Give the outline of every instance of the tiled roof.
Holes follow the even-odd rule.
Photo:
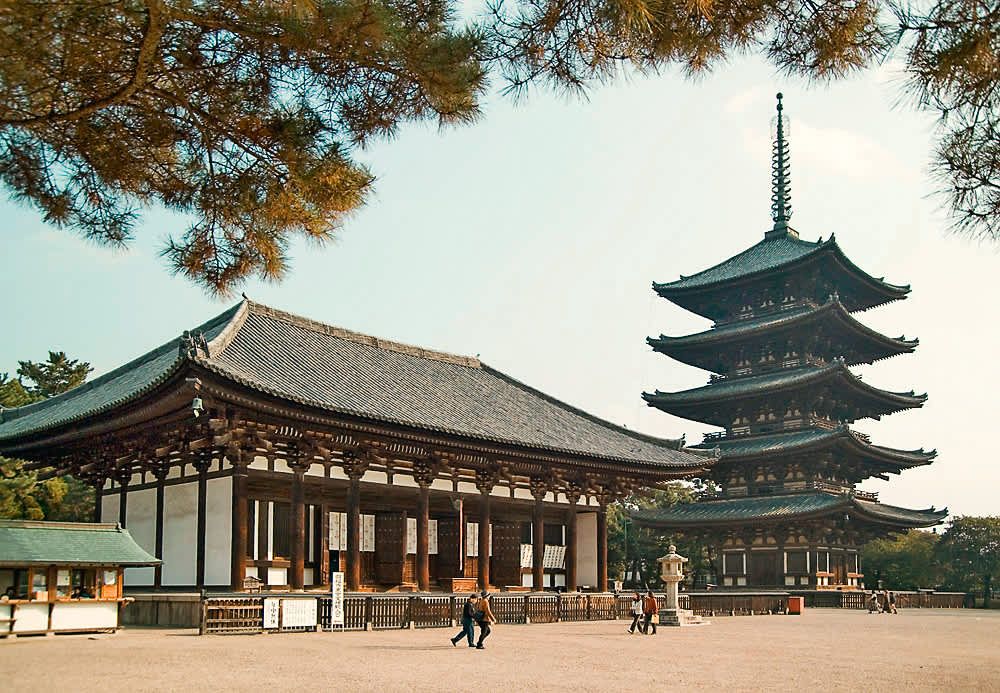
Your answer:
[[[836,297],[832,297],[822,306],[798,306],[792,309],[752,319],[729,322],[699,333],[675,337],[662,335],[658,338],[648,338],[647,342],[656,350],[693,365],[700,365],[694,362],[712,358],[712,352],[705,350],[718,349],[724,345],[741,344],[750,339],[759,339],[761,335],[787,329],[803,330],[810,324],[836,329],[837,324],[841,325],[840,330],[848,330],[858,339],[852,340],[851,353],[837,354],[832,356],[843,356],[849,364],[864,362],[871,358],[879,359],[915,350],[919,340],[907,340],[903,337],[890,338],[870,328],[853,318]],[[705,355],[694,358],[688,355],[691,351]]]
[[[937,524],[948,514],[948,510],[912,510],[859,499],[849,495],[839,495],[817,492],[780,495],[768,495],[677,504],[667,509],[653,509],[633,511],[631,515],[637,524],[665,529],[710,524],[725,524],[764,520],[781,520],[804,516],[823,515],[853,506],[859,512],[874,520],[911,527],[925,527]]]
[[[714,266],[690,276],[683,276],[674,282],[654,283],[654,290],[666,297],[677,291],[713,286],[774,270],[812,255],[828,250],[836,253],[842,262],[861,277],[888,293],[901,296],[908,292],[909,287],[893,285],[870,276],[847,259],[832,236],[825,242],[809,242],[800,240],[795,232],[766,239]]]
[[[848,505],[848,497],[821,493],[772,495],[677,504],[668,509],[635,510],[631,514],[637,523],[655,526],[693,525],[702,523],[739,522],[753,520],[772,520],[819,513]]]
[[[796,452],[808,448],[826,447],[839,441],[845,441],[881,458],[889,458],[896,464],[907,467],[929,463],[938,454],[934,450],[926,451],[922,449],[909,451],[882,446],[873,445],[860,435],[849,430],[845,425],[832,430],[814,429],[750,436],[706,442],[692,447],[704,449],[719,448],[722,462],[728,458],[738,458],[771,455]]]
[[[157,565],[162,562],[145,551],[136,543],[127,530],[108,524],[71,523],[0,520],[0,566],[25,565],[108,565],[139,566]]]
[[[682,450],[680,440],[661,439],[624,429],[561,402],[473,359],[399,344],[329,326],[247,301],[206,324],[207,352],[203,349],[191,360],[223,377],[258,391],[310,407],[459,436],[580,455],[696,470],[709,460]],[[48,406],[34,412],[7,411],[0,427],[0,448],[7,439],[107,409],[148,389],[178,367],[179,344],[177,340],[90,384],[87,396],[74,396],[75,390],[46,402]],[[133,376],[131,368],[142,369]]]
[[[846,385],[853,388],[862,396],[870,400],[880,410],[872,414],[886,414],[903,409],[921,406],[926,399],[926,394],[916,395],[912,392],[891,392],[868,385],[851,373],[840,359],[826,366],[789,369],[757,376],[722,379],[704,386],[683,391],[646,393],[642,395],[649,405],[668,411],[679,407],[685,409],[707,403],[723,401],[731,402],[740,398],[765,396],[769,393],[802,387],[821,381],[838,378]]]

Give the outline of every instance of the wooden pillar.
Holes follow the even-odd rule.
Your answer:
[[[318,514],[314,543],[317,553],[314,567],[317,577],[313,578],[315,583],[321,585],[328,585],[332,582],[330,577],[329,544],[329,507],[323,504],[315,507]]]
[[[292,531],[290,564],[289,585],[292,590],[302,591],[304,584],[304,556],[306,547],[305,525],[304,476],[307,465],[295,463],[291,465],[293,473],[291,492],[291,517]]]
[[[361,522],[360,505],[360,476],[351,476],[349,483],[346,500],[347,538],[346,567],[347,591],[358,591],[360,587],[361,566],[360,547],[360,526]]]
[[[544,487],[538,492],[534,492],[535,500],[532,519],[532,532],[533,536],[532,547],[532,589],[541,592],[544,588],[544,508],[543,503],[545,492]]]
[[[165,480],[168,472],[167,468],[159,467],[154,473],[157,480],[155,502],[155,519],[154,554],[158,559],[163,559],[164,520]],[[158,587],[162,587],[162,565],[157,565],[154,570],[154,586]]]
[[[207,475],[211,460],[200,460],[193,465],[198,472],[197,504],[196,575],[196,583],[198,587],[205,587],[205,580],[206,539],[207,531]]]
[[[232,512],[231,569],[231,590],[240,592],[243,588],[243,581],[246,575],[246,568],[248,549],[248,475],[246,462],[241,459],[242,453],[237,451],[237,459],[232,460],[233,478],[232,491],[233,495]]]
[[[476,485],[480,492],[479,534],[478,539],[478,558],[477,562],[478,572],[478,585],[480,589],[488,589],[490,584],[490,559],[489,555],[490,539],[490,495],[495,484],[496,478],[489,474],[477,474],[477,480]]]
[[[418,588],[421,592],[427,592],[430,588],[429,563],[429,483],[420,483],[418,492],[416,522],[416,552],[415,569]]]
[[[578,584],[577,559],[577,514],[576,505],[578,498],[567,496],[572,506],[567,512],[566,521],[566,548],[565,557],[566,587],[568,591],[576,591]]]
[[[97,478],[94,484],[95,492],[95,504],[93,512],[93,521],[99,524],[102,520],[103,492],[105,481],[103,478]]]
[[[131,476],[131,469],[126,469],[119,476],[120,489],[119,500],[119,507],[118,524],[123,528],[127,528],[127,508],[128,488]]]
[[[607,557],[607,541],[608,537],[607,528],[607,505],[602,503],[597,514],[597,567],[598,591],[603,592],[608,592]]]

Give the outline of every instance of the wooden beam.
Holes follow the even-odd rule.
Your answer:
[[[302,591],[304,584],[305,526],[305,509],[303,487],[304,475],[307,465],[301,464],[292,465],[293,475],[291,489],[291,514],[292,528],[289,584],[292,590]]]
[[[602,504],[597,514],[597,556],[598,590],[602,592],[608,592],[608,573],[607,575],[608,542],[607,511],[606,506]]]
[[[425,592],[430,591],[429,560],[429,496],[430,490],[429,485],[421,483],[418,490],[416,524],[416,559],[415,563],[417,584],[420,591]]]
[[[207,531],[207,473],[211,461],[202,459],[195,463],[195,467],[198,472],[197,503],[196,572],[196,585],[201,588],[205,586],[206,537]]]
[[[360,587],[361,566],[360,545],[360,527],[361,523],[360,502],[360,478],[350,478],[346,498],[347,533],[346,578],[348,591],[358,591]]]
[[[568,591],[575,591],[578,585],[577,558],[577,513],[575,505],[576,501],[571,498],[570,500],[574,505],[567,511],[566,520],[566,550],[565,555],[566,587]]]
[[[241,459],[233,461],[232,507],[231,576],[231,590],[240,592],[243,588],[243,581],[246,575],[246,567],[248,548],[248,519],[247,464]]]
[[[479,520],[478,551],[478,585],[481,590],[489,589],[490,581],[490,563],[489,556],[490,540],[490,490],[481,491]]]
[[[155,494],[155,531],[154,546],[155,556],[162,560],[163,556],[164,522],[165,480],[167,473],[167,469],[159,468],[155,473],[157,480],[157,484]],[[154,572],[154,586],[158,587],[162,587],[162,564],[155,567]]]

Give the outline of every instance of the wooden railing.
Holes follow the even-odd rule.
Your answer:
[[[298,599],[316,598],[319,625],[322,630],[383,630],[417,628],[452,627],[460,620],[465,595],[438,595],[418,596],[349,594],[344,596],[344,625],[332,626],[330,595],[299,595]],[[491,609],[500,624],[569,622],[629,619],[633,596],[629,594],[570,593],[566,594],[524,594],[500,593],[491,597]],[[788,596],[804,596],[806,607],[867,608],[866,592],[839,590],[793,592],[694,592],[679,594],[679,607],[703,616],[787,614]],[[264,596],[229,594],[208,596],[202,599],[200,633],[258,633],[263,631]],[[962,593],[922,592],[895,592],[897,608],[961,608],[967,597]],[[661,610],[666,609],[666,597],[661,594],[656,597]]]

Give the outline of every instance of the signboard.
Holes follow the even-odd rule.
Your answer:
[[[344,572],[333,572],[331,575],[332,589],[331,622],[331,626],[345,626],[344,613]]]
[[[313,598],[292,598],[290,599],[281,599],[281,613],[282,619],[281,628],[306,627],[316,627],[318,622],[317,600]]]
[[[279,619],[281,604],[281,600],[277,598],[264,598],[263,629],[277,629],[279,626]]]

